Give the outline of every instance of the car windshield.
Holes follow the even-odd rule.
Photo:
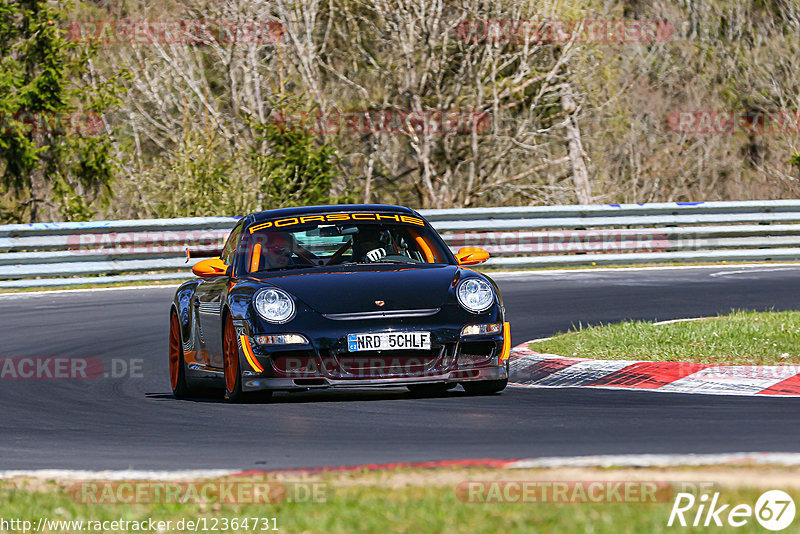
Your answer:
[[[277,226],[282,220],[255,224],[248,229],[242,242],[242,250],[247,272],[252,272],[366,263],[450,263],[449,257],[440,238],[418,218],[398,215],[381,215],[379,220],[366,221],[358,220],[330,220],[336,215],[344,217],[348,214],[331,214],[287,219],[298,223]],[[358,215],[378,217],[378,214],[353,214]]]

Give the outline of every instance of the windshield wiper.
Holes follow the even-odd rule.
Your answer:
[[[388,264],[400,264],[415,263],[412,261],[407,261],[388,259],[381,259],[377,261],[365,261],[345,262],[338,265],[352,264],[365,265]]]

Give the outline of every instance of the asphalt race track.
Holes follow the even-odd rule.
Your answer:
[[[167,368],[167,313],[173,287],[0,297],[0,357],[96,357],[106,363],[140,361],[143,369],[125,377],[88,380],[0,380],[0,469],[160,469],[225,468],[266,469],[470,458],[513,458],[635,453],[800,452],[800,398],[730,397],[590,389],[510,389],[492,397],[466,397],[460,389],[442,398],[415,399],[403,389],[387,391],[326,392],[280,395],[267,404],[230,405],[214,397],[179,402],[171,398]],[[799,309],[800,266],[767,266],[754,268],[594,271],[498,276],[516,343],[568,329],[572,324],[610,322],[629,318],[662,320],[727,312],[731,309]]]

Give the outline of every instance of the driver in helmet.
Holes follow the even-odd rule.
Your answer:
[[[289,264],[292,253],[292,238],[288,234],[275,232],[268,232],[262,245],[262,253],[266,269],[277,269],[284,268]]]
[[[375,228],[365,227],[361,227],[357,235],[357,242],[354,248],[354,256],[358,258],[362,261],[376,262],[387,255],[391,249],[390,245],[384,243],[381,230]]]

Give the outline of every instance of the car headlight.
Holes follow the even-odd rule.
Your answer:
[[[294,317],[295,311],[295,303],[288,293],[279,289],[270,288],[261,290],[255,295],[254,302],[254,306],[259,315],[266,320],[273,323],[285,323]]]
[[[260,345],[281,345],[304,344],[309,344],[308,340],[301,334],[275,334],[271,335],[259,335],[255,336],[256,342]]]
[[[491,324],[476,324],[464,326],[461,332],[461,337],[481,335],[488,335],[497,334],[502,331],[502,323],[495,323]]]
[[[463,280],[459,283],[456,289],[457,300],[462,307],[473,313],[478,313],[486,310],[490,308],[494,302],[494,291],[489,283],[479,278],[471,277]]]

